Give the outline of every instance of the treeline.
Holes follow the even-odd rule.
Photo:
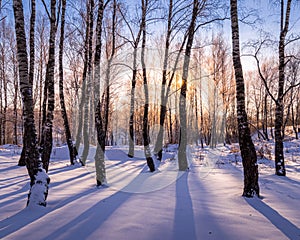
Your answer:
[[[22,1],[14,0],[12,7],[9,2],[1,2],[0,99],[0,144],[23,144],[23,150],[19,165],[27,165],[33,183],[39,165],[47,171],[53,143],[68,143],[71,164],[75,163],[79,147],[83,143],[83,150],[80,158],[81,164],[85,166],[90,144],[97,145],[95,160],[98,186],[106,182],[104,155],[106,145],[129,145],[128,157],[134,157],[134,145],[144,145],[144,151],[150,171],[154,171],[151,146],[158,159],[162,158],[164,145],[171,143],[179,143],[179,170],[187,170],[186,144],[216,147],[217,143],[229,144],[241,141],[241,124],[264,140],[275,139],[276,174],[285,175],[283,143],[285,137],[293,134],[297,139],[300,122],[299,58],[300,54],[298,45],[299,33],[290,27],[291,9],[298,7],[290,0],[280,1],[280,5],[273,7],[280,9],[280,33],[273,35],[264,33],[246,43],[243,52],[256,63],[248,70],[243,72],[236,56],[240,56],[239,45],[233,46],[239,41],[236,15],[233,10],[237,3],[215,0],[205,1],[193,0],[189,1],[179,0],[175,1],[143,0],[137,2],[116,0],[63,0],[39,1],[31,0],[28,8],[22,6]],[[229,33],[216,26],[228,24],[230,18],[232,28],[232,44],[229,40]],[[249,14],[250,20],[245,16],[241,17],[243,23],[251,24],[254,29],[260,28],[250,18],[256,15]],[[34,144],[22,140],[35,131]],[[37,152],[34,165],[28,157],[33,148]],[[246,9],[239,8],[243,14]],[[12,8],[15,14],[12,18]]]

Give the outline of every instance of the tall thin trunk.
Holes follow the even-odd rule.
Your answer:
[[[36,11],[35,0],[31,0],[31,10],[30,25],[30,29],[29,48],[30,55],[29,62],[29,83],[32,87],[33,85],[34,72],[35,62],[35,25]],[[25,154],[27,146],[25,145],[25,141],[23,141],[23,147],[18,164],[18,166],[25,166],[27,160],[24,158],[28,155]],[[23,138],[27,135],[24,131]]]
[[[89,29],[90,26],[89,21],[90,16],[89,15],[89,3],[87,6],[87,17],[88,19],[86,25],[85,41],[84,48],[84,65],[82,75],[81,97],[78,109],[78,125],[77,129],[76,144],[75,142],[76,149],[80,149],[79,148],[82,138],[83,129],[84,121],[83,117],[85,102],[86,102],[87,88],[87,74],[88,70],[89,46],[89,36],[91,31]],[[84,165],[83,161],[82,164]]]
[[[291,4],[292,0],[288,0],[287,3],[286,13],[284,15],[284,2],[285,1],[281,0],[281,23],[279,43],[279,62],[278,71],[279,69],[278,89],[276,105],[275,110],[275,168],[277,176],[285,176],[286,174],[284,158],[284,151],[282,130],[283,126],[283,114],[284,110],[283,101],[284,95],[285,73],[285,39],[289,29],[289,23]]]
[[[73,142],[70,129],[69,124],[67,113],[65,105],[64,94],[64,81],[63,64],[63,60],[64,40],[64,34],[65,20],[66,4],[66,0],[62,0],[62,4],[61,23],[60,42],[59,45],[59,92],[61,109],[62,119],[63,117],[65,131],[66,139],[69,151],[71,165],[73,165],[75,162],[77,154],[77,150],[73,144]]]
[[[28,204],[35,204],[39,205],[46,206],[46,201],[48,190],[48,186],[50,179],[44,171],[39,165],[39,155],[37,143],[37,138],[34,120],[33,102],[32,95],[32,87],[29,81],[28,67],[28,63],[26,47],[26,36],[25,32],[24,23],[23,7],[22,0],[14,0],[13,5],[15,21],[15,28],[17,44],[17,56],[19,68],[19,84],[22,97],[23,105],[23,121],[26,134],[27,134],[24,139],[26,147],[26,165],[31,181],[30,183],[31,187],[30,192],[28,196]],[[40,175],[38,182],[36,180],[37,175]],[[38,183],[39,187],[35,187]]]
[[[263,126],[263,132],[266,139],[267,140],[269,140],[268,131],[268,114],[267,95],[268,97],[267,93],[265,93],[263,105],[263,115],[264,117],[263,124],[262,128]]]
[[[109,116],[110,96],[110,83],[112,62],[116,51],[116,25],[117,9],[117,5],[116,0],[114,0],[113,5],[112,27],[111,52],[108,60],[107,67],[105,77],[104,90],[101,99],[96,99],[97,103],[95,113],[95,124],[97,131],[97,138],[99,145],[96,152],[95,159],[97,183],[98,186],[104,184],[106,181],[105,165],[104,162],[105,144],[107,135]],[[95,70],[98,72],[95,72],[95,80],[98,85],[100,82],[100,69],[101,43],[101,36],[103,13],[103,1],[101,0],[99,6],[97,24],[97,41],[95,59]],[[96,96],[99,96],[98,89],[96,89]]]
[[[104,5],[103,0],[99,0],[98,14],[97,18],[96,33],[96,46],[94,60],[94,80],[95,84],[94,95],[95,119],[95,125],[97,132],[97,142],[98,142],[96,151],[94,159],[95,159],[96,179],[97,185],[101,185],[106,182],[105,161],[105,155],[104,157],[105,150],[105,134],[103,130],[103,121],[101,113],[100,102],[100,61],[101,57],[102,39],[102,23],[103,19]]]
[[[167,28],[167,33],[165,43],[165,47],[164,58],[162,76],[161,95],[160,116],[160,121],[159,130],[154,150],[154,152],[158,154],[157,158],[160,160],[162,159],[163,136],[164,134],[164,125],[166,113],[166,108],[167,100],[168,96],[166,96],[167,73],[169,54],[170,40],[172,31],[172,27],[173,5],[173,0],[170,0],[169,3],[168,21]]]
[[[170,0],[169,7],[168,19],[167,34],[165,44],[165,48],[163,68],[162,77],[161,94],[160,117],[159,131],[155,145],[154,152],[156,153],[159,161],[162,157],[162,151],[164,131],[164,127],[165,119],[167,111],[167,106],[166,108],[171,87],[171,85],[175,76],[176,71],[180,56],[184,48],[187,38],[188,34],[185,34],[184,38],[178,51],[177,56],[173,65],[172,72],[171,76],[170,76],[168,84],[167,85],[168,72],[169,50],[170,47],[172,30],[174,29],[174,26],[172,26],[173,10],[173,0]]]
[[[240,58],[239,33],[238,19],[237,0],[230,0],[231,12],[231,18],[232,40],[232,45],[233,63],[235,72],[236,86],[237,114],[238,123],[239,139],[239,143],[243,162],[244,174],[244,185],[243,196],[248,197],[252,197],[255,195],[259,196],[258,173],[257,157],[254,145],[251,138],[249,124],[248,126],[247,114],[245,108],[245,88],[243,75],[243,71]]]
[[[179,143],[178,158],[179,170],[184,171],[188,169],[188,165],[186,152],[187,142],[187,124],[186,101],[186,96],[188,76],[190,59],[191,53],[194,37],[196,22],[198,14],[199,6],[199,0],[194,0],[193,5],[193,9],[191,21],[188,30],[188,35],[184,58],[182,78],[182,84],[180,88],[179,110],[180,122],[180,130]]]
[[[17,145],[18,145],[18,91],[19,93],[18,78],[17,68],[16,66],[17,62],[14,50],[13,52],[13,58],[12,60],[14,64],[13,69],[13,74],[14,92],[15,90],[14,95],[13,103],[14,105],[14,144]],[[14,46],[13,46],[12,49],[16,47]],[[25,162],[25,164],[24,167],[26,164]]]
[[[0,75],[2,79],[1,80],[2,82],[1,91],[3,88],[4,102],[2,102],[3,101],[1,95],[1,123],[0,121],[1,126],[0,135],[0,144],[6,144],[6,140],[7,116],[8,98],[7,91],[8,80],[6,76],[5,67],[5,56],[4,47],[2,47],[1,52],[1,58],[2,64],[1,62],[2,67],[1,71],[1,75]]]
[[[131,85],[130,104],[130,108],[129,127],[129,138],[128,140],[129,144],[128,157],[132,158],[133,156],[134,158],[134,137],[135,139],[134,132],[134,121],[135,101],[135,92],[137,73],[137,52],[142,32],[142,27],[140,23],[138,34],[134,40],[133,47],[133,59],[132,74]]]
[[[151,172],[155,171],[155,167],[151,154],[150,145],[149,147],[150,142],[149,131],[148,133],[149,126],[148,122],[149,100],[149,93],[147,79],[147,71],[145,62],[145,58],[146,36],[146,14],[148,6],[148,0],[142,0],[142,46],[141,57],[142,71],[145,99],[144,109],[143,124],[143,128],[142,132],[143,132],[144,153],[146,158],[147,164]]]
[[[50,157],[52,149],[53,142],[53,138],[52,134],[53,130],[53,120],[54,112],[55,96],[54,85],[55,51],[55,42],[57,26],[56,25],[56,0],[51,0],[51,8],[50,25],[49,48],[49,53],[47,66],[46,71],[46,78],[45,82],[48,84],[47,89],[47,106],[46,117],[43,129],[41,147],[41,155],[43,164],[43,168],[48,172]]]
[[[93,41],[93,22],[94,0],[89,0],[88,15],[88,19],[89,19],[87,23],[88,25],[87,30],[89,31],[88,46],[88,53],[87,58],[88,56],[87,65],[87,72],[86,87],[86,91],[84,107],[84,117],[83,130],[84,146],[81,159],[82,163],[85,165],[87,158],[89,150],[89,125],[90,117],[89,119],[90,113],[90,100],[89,93],[91,88],[92,76],[92,51],[93,45],[92,47]]]

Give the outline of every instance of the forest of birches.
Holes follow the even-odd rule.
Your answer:
[[[69,143],[75,156],[81,143],[84,148],[81,158],[83,165],[90,145],[119,145],[129,145],[128,157],[133,154],[134,145],[144,145],[146,157],[151,157],[150,149],[158,154],[165,145],[178,143],[185,133],[187,144],[214,147],[218,144],[229,144],[239,142],[239,127],[237,107],[241,98],[237,99],[237,79],[232,52],[234,40],[231,33],[234,23],[232,7],[237,1],[201,0],[144,0],[136,1],[114,0],[36,0],[24,1],[16,0],[1,0],[0,7],[0,145],[11,144],[23,146],[26,133],[24,126],[24,100],[24,82],[21,78],[19,43],[23,43],[27,53],[27,86],[30,90],[36,135],[36,144],[42,154],[48,146],[53,147]],[[239,22],[239,30],[246,28],[253,32],[252,38],[240,44],[243,67],[244,105],[251,135],[255,134],[260,139],[266,141],[273,139],[279,144],[291,137],[297,138],[300,124],[300,93],[299,80],[300,64],[299,31],[291,15],[298,6],[292,0],[270,1],[271,8],[278,13],[277,32],[261,29],[268,20],[262,18],[258,10],[247,8],[243,1],[239,1],[238,15],[243,21]],[[19,31],[16,26],[21,10],[24,14],[24,38],[18,42]],[[47,145],[49,138],[52,143]]]

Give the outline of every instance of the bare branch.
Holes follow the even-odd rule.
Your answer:
[[[44,5],[45,10],[50,21],[52,20],[50,19],[52,19],[47,7],[47,6],[44,0],[41,0],[43,5]]]

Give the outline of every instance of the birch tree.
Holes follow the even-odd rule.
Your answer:
[[[57,20],[56,13],[57,15],[56,6],[56,0],[51,0],[51,6],[50,4],[51,12],[50,14],[43,0],[43,4],[45,5],[45,9],[49,18],[50,24],[49,47],[48,59],[46,71],[44,91],[45,95],[44,96],[44,102],[46,103],[44,109],[45,121],[43,122],[42,135],[40,147],[42,160],[43,164],[43,168],[48,171],[49,164],[51,152],[52,152],[53,138],[52,134],[53,130],[54,105],[55,101],[54,81],[55,61],[55,43],[57,27]]]
[[[90,106],[89,102],[90,100],[90,94],[92,79],[92,62],[93,40],[93,31],[94,13],[93,15],[94,7],[94,0],[89,0],[87,10],[87,16],[88,20],[87,23],[88,39],[87,52],[86,57],[87,57],[86,61],[87,67],[86,86],[86,90],[85,88],[86,93],[84,99],[83,98],[84,103],[83,134],[83,138],[84,146],[81,158],[82,163],[85,165],[87,158],[89,150],[89,136]]]
[[[258,173],[257,157],[254,145],[251,138],[247,115],[245,108],[245,88],[242,65],[241,64],[240,53],[239,32],[238,13],[237,0],[231,0],[230,3],[231,20],[232,40],[232,49],[233,63],[235,72],[236,88],[237,114],[238,125],[239,139],[239,144],[243,163],[244,177],[244,183],[243,196],[248,197],[252,197],[255,195],[259,196]]]
[[[19,73],[19,84],[22,97],[23,107],[23,122],[25,131],[27,134],[24,139],[26,147],[26,165],[30,179],[30,192],[28,196],[28,205],[39,205],[46,206],[46,200],[48,192],[48,186],[50,179],[43,168],[42,169],[39,157],[34,117],[32,93],[32,86],[29,81],[28,66],[28,61],[26,43],[26,37],[24,25],[24,17],[22,0],[14,0],[13,4],[15,23],[15,27],[17,46],[17,54]]]
[[[63,117],[65,131],[66,139],[69,151],[70,161],[71,165],[75,164],[77,153],[78,155],[77,150],[75,146],[74,147],[69,124],[66,108],[65,106],[64,91],[64,82],[63,61],[64,41],[65,18],[66,6],[66,0],[62,0],[61,24],[60,34],[59,53],[59,92],[61,109],[62,119]]]
[[[146,158],[147,164],[151,172],[155,172],[155,167],[151,154],[150,145],[149,147],[150,142],[149,131],[148,114],[149,110],[149,94],[147,78],[147,71],[145,62],[146,34],[146,18],[149,1],[147,0],[142,0],[142,17],[141,21],[142,37],[142,46],[141,55],[142,73],[144,90],[145,98],[144,110],[143,119],[143,133],[144,153]]]
[[[102,25],[105,5],[109,2],[109,0],[104,4],[104,0],[99,0],[98,7],[98,13],[96,25],[96,44],[94,60],[94,83],[95,89],[94,89],[95,125],[97,132],[97,147],[94,159],[95,159],[96,179],[97,185],[99,186],[106,182],[105,161],[105,155],[104,157],[105,149],[105,143],[106,133],[104,128],[103,130],[103,122],[100,105],[101,105],[100,98],[100,72],[101,68],[100,64],[102,47]]]
[[[157,159],[162,160],[163,137],[164,133],[164,126],[167,110],[167,104],[169,96],[170,90],[175,74],[176,69],[179,62],[179,58],[183,51],[186,41],[188,34],[184,34],[183,40],[177,54],[177,56],[172,67],[169,62],[170,58],[170,49],[172,41],[178,33],[180,28],[187,24],[186,20],[184,17],[190,4],[183,1],[173,2],[173,0],[170,0],[168,8],[167,29],[165,41],[165,45],[164,54],[162,76],[161,92],[160,119],[159,130],[157,138],[155,145],[154,151],[157,155]],[[172,68],[173,72],[167,72],[170,67]]]
[[[36,5],[35,0],[31,0],[31,8],[30,25],[30,29],[29,48],[30,55],[29,60],[29,83],[33,86],[34,69],[35,65],[35,31]],[[25,160],[26,154],[26,146],[24,141],[20,158],[18,164],[18,166],[25,166],[26,164],[26,158]],[[27,134],[24,129],[23,137],[24,139],[27,135]]]
[[[180,122],[180,132],[179,141],[178,158],[179,170],[184,171],[188,169],[188,165],[186,152],[187,142],[187,116],[186,107],[187,85],[189,68],[191,53],[196,27],[196,23],[200,4],[198,0],[193,0],[193,9],[192,13],[191,20],[188,30],[188,35],[187,40],[184,57],[183,69],[180,90],[179,108]]]

